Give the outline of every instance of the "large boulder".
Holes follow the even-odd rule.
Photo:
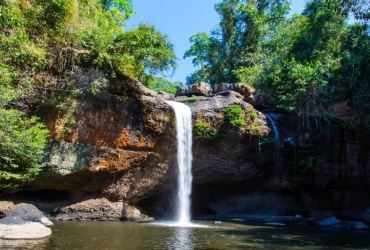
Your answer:
[[[337,225],[341,223],[342,222],[335,217],[331,217],[329,218],[328,218],[320,222],[319,223],[320,226],[325,227],[332,227]]]
[[[211,88],[209,84],[204,82],[200,82],[192,84],[189,87],[189,93],[190,95],[201,96],[205,96],[209,94],[211,89]]]
[[[31,204],[22,204],[18,205],[12,204],[7,207],[10,209],[4,209],[4,205],[2,201],[1,207],[4,211],[5,218],[0,219],[0,239],[38,239],[47,237],[51,235],[51,229],[47,227],[54,225],[53,223],[44,216],[40,210]]]
[[[8,216],[0,220],[0,239],[10,239],[14,240],[19,239],[39,239],[47,237],[51,235],[51,229],[38,222],[31,222],[23,220],[21,217],[17,216],[13,217],[13,216],[8,217]]]
[[[255,89],[252,87],[244,83],[236,83],[234,86],[233,90],[239,93],[243,96],[244,101],[248,102],[249,103],[253,102],[254,99],[253,94],[255,93]]]
[[[184,87],[186,86],[177,88],[177,90],[175,95],[176,97],[179,96],[189,96],[190,94],[190,92],[189,87]]]
[[[228,91],[229,90],[233,90],[234,86],[233,84],[227,83],[218,83],[220,84],[215,84],[212,89],[212,93],[215,94],[219,93],[220,92]]]
[[[39,222],[45,225],[46,226],[52,226],[53,224],[48,218],[44,216],[42,212],[32,204],[21,204],[21,205],[9,210],[5,212],[6,217],[4,218],[13,217],[18,217],[24,220],[24,221],[35,222]]]

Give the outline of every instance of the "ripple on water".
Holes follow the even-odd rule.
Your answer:
[[[168,221],[157,221],[155,222],[150,222],[149,224],[155,225],[158,226],[171,227],[188,228],[208,228],[211,226],[202,224],[194,223],[183,223]]]

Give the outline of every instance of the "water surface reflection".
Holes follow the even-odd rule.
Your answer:
[[[256,224],[252,225],[241,222],[236,223],[226,222],[216,225],[211,222],[202,221],[197,223],[208,227],[179,227],[159,225],[154,223],[112,222],[56,222],[52,228],[53,234],[50,238],[34,241],[0,240],[0,249],[30,249],[34,250],[43,249],[293,249],[370,249],[370,232],[368,231],[320,228],[316,227],[300,227],[280,226]]]

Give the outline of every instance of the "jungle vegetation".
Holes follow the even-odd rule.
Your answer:
[[[125,30],[126,20],[135,13],[132,0],[0,0],[0,194],[15,191],[25,182],[32,180],[42,169],[42,161],[49,134],[44,125],[38,118],[31,116],[13,108],[12,102],[40,89],[53,91],[57,93],[48,102],[58,107],[67,107],[72,108],[76,98],[81,95],[81,91],[72,84],[54,84],[41,79],[46,75],[56,76],[60,82],[68,78],[75,66],[86,67],[100,71],[109,77],[115,77],[116,72],[121,72],[140,81],[144,84],[157,90],[163,89],[174,92],[178,83],[171,83],[160,77],[153,75],[174,70],[177,66],[173,45],[166,36],[158,32],[152,25],[142,24],[137,28],[132,30]],[[105,82],[93,82],[90,87],[92,93],[96,94]],[[73,110],[62,110],[70,121],[66,123],[73,123]],[[68,133],[67,125],[64,132]]]
[[[334,101],[347,100],[354,112],[353,117],[346,118],[345,122],[353,125],[366,124],[370,121],[369,111],[370,107],[370,39],[369,34],[370,2],[360,0],[308,0],[302,13],[289,16],[290,4],[289,0],[275,0],[271,1],[261,0],[223,0],[214,6],[221,20],[218,26],[209,33],[205,32],[197,33],[190,37],[191,47],[184,53],[184,58],[191,57],[197,70],[187,77],[187,84],[204,81],[212,85],[224,82],[232,83],[239,82],[244,82],[256,88],[258,93],[264,93],[268,95],[269,105],[288,112],[293,112],[300,118],[303,125],[309,123],[309,117],[314,117],[318,120],[324,119],[333,121],[339,119],[325,109],[327,105]],[[350,23],[348,21],[351,16],[356,19]]]

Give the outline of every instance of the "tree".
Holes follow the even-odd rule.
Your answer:
[[[246,69],[251,69],[251,72],[261,71],[261,66],[264,62],[263,43],[271,34],[276,26],[283,20],[289,8],[288,1],[265,1],[261,0],[257,1],[253,0],[244,1],[238,0],[224,0],[220,3],[215,5],[215,9],[219,13],[221,20],[219,27],[211,32],[211,36],[208,36],[204,33],[199,33],[191,37],[190,40],[193,44],[189,50],[185,52],[184,57],[195,57],[193,62],[196,67],[198,64],[202,67],[192,74],[188,79],[193,81],[201,79],[212,84],[223,82],[236,82],[248,74]]]
[[[153,77],[153,79],[149,82],[148,87],[149,88],[156,91],[163,91],[169,93],[175,94],[178,88],[183,86],[183,83],[179,81],[173,82],[167,80],[161,77]]]
[[[33,180],[36,175],[40,172],[43,166],[42,161],[44,154],[44,149],[47,143],[49,132],[42,123],[39,123],[37,117],[26,118],[22,112],[17,110],[5,110],[0,107],[0,194],[17,191],[23,183]]]
[[[153,26],[146,24],[142,24],[136,29],[125,32],[120,34],[115,37],[114,42],[113,54],[117,59],[118,64],[114,66],[119,70],[141,81],[146,85],[145,79],[145,75],[147,72],[151,75],[155,75],[159,73],[163,73],[168,71],[173,70],[177,67],[176,58],[173,47],[173,45],[169,40],[167,36],[160,33]],[[121,61],[127,61],[132,63],[125,64]]]
[[[335,11],[339,14],[348,17],[349,13],[352,13],[357,20],[361,20],[367,22],[370,20],[370,2],[366,0],[325,0],[325,2],[328,8]]]

